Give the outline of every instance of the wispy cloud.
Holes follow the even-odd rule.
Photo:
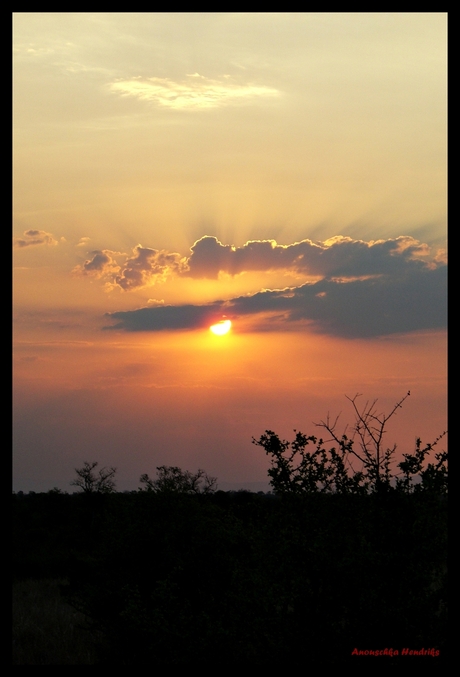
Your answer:
[[[152,78],[135,77],[128,79],[118,80],[110,85],[110,90],[123,96],[129,96],[144,100],[150,101],[162,107],[181,110],[214,108],[238,102],[249,102],[260,98],[277,97],[281,94],[277,89],[249,83],[245,84],[236,83],[229,77],[224,77],[220,80],[207,78],[197,73],[187,75],[187,79],[180,82],[166,78],[150,77]]]
[[[44,245],[57,245],[58,243],[51,234],[41,230],[30,229],[24,232],[24,237],[20,238],[13,238],[13,246],[16,248],[23,248],[31,246]]]

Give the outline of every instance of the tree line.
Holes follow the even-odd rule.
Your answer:
[[[424,444],[418,437],[413,453],[403,453],[403,460],[397,464],[397,471],[393,472],[393,460],[396,450],[396,444],[390,447],[383,444],[387,424],[410,395],[410,390],[387,414],[378,412],[377,400],[368,401],[360,409],[358,402],[359,394],[348,399],[352,405],[355,418],[348,435],[346,430],[340,435],[337,430],[338,416],[333,422],[329,417],[316,424],[328,433],[328,440],[294,430],[295,438],[291,441],[282,440],[275,432],[268,430],[257,439],[253,438],[253,444],[262,447],[270,460],[269,476],[272,489],[277,494],[327,493],[354,494],[382,493],[395,490],[407,494],[428,491],[443,494],[447,494],[448,466],[448,451],[434,449],[446,435],[447,431],[442,432],[432,443]],[[140,476],[141,490],[151,492],[171,492],[189,494],[211,494],[217,490],[217,478],[209,476],[202,468],[193,473],[175,466],[162,465],[156,468],[157,478],[151,478],[147,473]],[[75,468],[77,477],[70,483],[87,493],[110,493],[115,491],[116,467],[102,468],[96,472],[97,462],[85,462],[82,468]],[[434,457],[429,458],[433,451]]]

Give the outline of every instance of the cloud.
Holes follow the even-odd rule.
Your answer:
[[[175,274],[181,274],[183,267],[183,260],[178,253],[172,253],[162,250],[157,250],[143,247],[139,245],[133,249],[134,256],[126,260],[120,274],[115,277],[115,283],[125,291],[136,289],[152,285],[156,282],[163,281],[169,276]]]
[[[189,276],[196,278],[217,278],[220,272],[236,275],[248,271],[263,271],[284,270],[311,276],[338,277],[354,277],[385,274],[395,274],[411,268],[429,265],[423,261],[430,253],[428,246],[408,236],[403,236],[392,239],[367,242],[346,237],[338,236],[321,243],[316,243],[308,239],[289,245],[279,245],[273,240],[247,242],[242,248],[222,244],[216,237],[204,236],[191,247],[191,255],[187,262]]]
[[[152,78],[136,77],[116,81],[110,85],[111,91],[119,94],[153,102],[162,107],[180,110],[193,109],[205,109],[214,108],[233,103],[254,100],[260,98],[274,97],[279,96],[280,92],[272,88],[250,84],[239,84],[231,81],[228,76],[221,80],[213,80],[195,73],[187,75],[187,79],[181,82],[174,81],[167,78],[150,77]]]
[[[82,264],[75,267],[73,271],[74,274],[82,276],[92,276],[99,279],[108,275],[113,276],[120,268],[113,256],[117,254],[109,250],[94,250],[88,253],[91,257]]]
[[[151,308],[144,308],[133,311],[124,311],[111,313],[107,316],[119,321],[114,327],[105,327],[105,329],[122,329],[128,331],[154,331],[204,328],[221,318],[223,302],[219,301],[213,304],[205,305],[158,306]]]
[[[111,313],[106,315],[118,323],[113,326],[105,328],[129,331],[151,331],[197,329],[208,326],[224,314],[234,321],[236,328],[238,318],[251,317],[254,330],[264,330],[267,325],[267,314],[270,318],[269,327],[271,331],[281,331],[310,328],[318,332],[351,338],[369,338],[407,332],[445,328],[447,316],[447,266],[412,268],[401,275],[376,277],[346,281],[335,279],[325,279],[296,287],[279,290],[265,290],[254,294],[205,305],[186,305],[144,308],[137,310]]]
[[[290,289],[260,292],[249,297],[241,297],[232,301],[232,311],[238,314],[257,314],[261,312],[271,312],[282,313],[282,322],[278,322],[277,328],[282,329],[286,323],[307,323],[316,330],[325,333],[352,338],[366,338],[421,330],[445,328],[447,319],[447,267],[414,270],[400,276],[386,276],[348,281],[324,280]]]
[[[89,253],[90,258],[75,267],[73,273],[80,276],[92,276],[98,278],[105,278],[107,282],[107,289],[110,290],[117,286],[126,292],[152,286],[156,283],[165,281],[170,276],[181,273],[184,267],[184,260],[179,254],[143,247],[139,245],[133,249],[133,256],[129,257],[120,265],[115,258],[127,255],[106,249],[102,250],[94,250]]]
[[[117,286],[125,291],[131,291],[151,286],[175,276],[188,277],[199,279],[218,279],[220,272],[234,276],[251,271],[265,273],[279,271],[307,279],[317,278],[338,279],[352,279],[383,275],[400,275],[412,270],[422,270],[443,265],[446,261],[446,253],[441,251],[432,256],[429,246],[409,236],[367,242],[346,237],[338,236],[322,242],[314,242],[308,239],[288,245],[282,245],[273,240],[259,240],[249,241],[241,247],[224,244],[215,237],[206,235],[196,241],[190,249],[190,257],[184,257],[177,253],[138,246],[133,249],[133,256],[128,257],[121,266],[103,265],[102,253],[122,256],[106,250],[92,252],[97,257],[74,270],[87,274],[97,271],[98,277],[106,276],[109,281],[108,287]]]
[[[16,248],[22,248],[30,246],[43,245],[57,245],[58,243],[51,234],[41,230],[30,229],[24,232],[24,238],[13,238],[13,246]]]

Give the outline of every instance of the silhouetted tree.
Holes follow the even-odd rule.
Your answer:
[[[140,478],[140,482],[145,485],[144,491],[184,493],[191,494],[206,494],[213,493],[216,489],[216,484],[217,478],[211,477],[202,469],[198,469],[196,473],[181,470],[178,466],[161,466],[157,468],[157,479],[151,479],[147,474],[143,474]]]
[[[401,477],[397,477],[396,484],[397,488],[402,490],[406,493],[418,493],[424,491],[435,492],[439,494],[447,494],[448,474],[448,469],[447,465],[448,457],[448,452],[444,450],[435,454],[436,463],[430,463],[424,468],[425,458],[433,448],[446,434],[444,431],[433,443],[427,444],[423,449],[420,437],[416,441],[416,448],[414,454],[403,454],[404,460],[397,465],[401,470]],[[414,484],[414,479],[417,475],[421,481]]]
[[[71,486],[75,486],[80,488],[87,493],[112,493],[115,489],[115,484],[114,477],[116,473],[116,468],[112,467],[99,469],[98,473],[93,472],[98,465],[98,462],[89,463],[85,461],[83,468],[78,469],[74,468],[77,474],[77,478],[70,482]]]
[[[350,456],[358,459],[362,464],[363,471],[371,490],[379,492],[389,487],[392,477],[390,469],[392,459],[396,450],[396,443],[390,448],[383,447],[383,440],[386,425],[410,395],[410,390],[404,397],[396,403],[389,414],[379,413],[376,407],[377,399],[371,402],[367,401],[362,409],[358,408],[357,400],[360,394],[356,394],[353,398],[346,397],[352,404],[355,414],[355,422],[352,429],[352,438],[349,440],[345,433],[339,438],[336,432],[338,416],[332,425],[328,416],[326,421],[321,421],[318,425],[326,429],[336,443],[346,452],[351,469],[354,472]],[[358,440],[359,450],[353,444]]]
[[[298,431],[293,442],[282,440],[272,431],[266,430],[259,440],[253,439],[253,443],[264,448],[267,455],[271,457],[271,467],[268,471],[274,490],[279,493],[306,493],[320,492],[355,493],[380,492],[390,490],[392,479],[397,489],[409,493],[415,490],[447,491],[447,451],[435,455],[436,462],[424,467],[425,458],[446,432],[422,449],[420,438],[416,444],[415,454],[404,454],[404,460],[396,466],[401,470],[402,478],[394,477],[391,470],[391,463],[396,450],[396,444],[389,448],[384,446],[383,441],[387,423],[410,395],[410,390],[393,408],[389,414],[378,413],[376,400],[367,403],[360,409],[357,403],[359,394],[347,399],[352,403],[355,415],[355,422],[351,430],[351,437],[347,436],[347,428],[341,436],[337,433],[338,417],[332,422],[329,417],[317,424],[329,433],[330,439],[326,441],[313,435],[306,436]],[[361,464],[361,470],[356,470],[352,464],[358,460]],[[338,445],[326,450],[325,445],[333,441]],[[420,486],[413,482],[415,475],[421,480]],[[314,451],[307,450],[308,445],[315,445]]]
[[[264,448],[267,455],[271,456],[271,467],[268,471],[271,484],[276,493],[288,493],[292,494],[321,492],[326,493],[334,492],[341,493],[366,493],[370,484],[363,472],[357,472],[350,474],[347,469],[348,456],[352,442],[347,440],[340,444],[338,452],[334,447],[326,451],[323,439],[312,436],[305,436],[302,432],[293,431],[297,434],[293,442],[282,440],[272,431],[267,430],[258,440],[253,439],[253,443]],[[311,444],[316,448],[312,451],[306,449]]]

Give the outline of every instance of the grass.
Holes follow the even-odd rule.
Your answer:
[[[86,628],[85,617],[64,601],[60,592],[60,586],[66,581],[60,580],[23,580],[13,583],[13,665],[91,665],[96,663],[96,646],[94,637]]]

